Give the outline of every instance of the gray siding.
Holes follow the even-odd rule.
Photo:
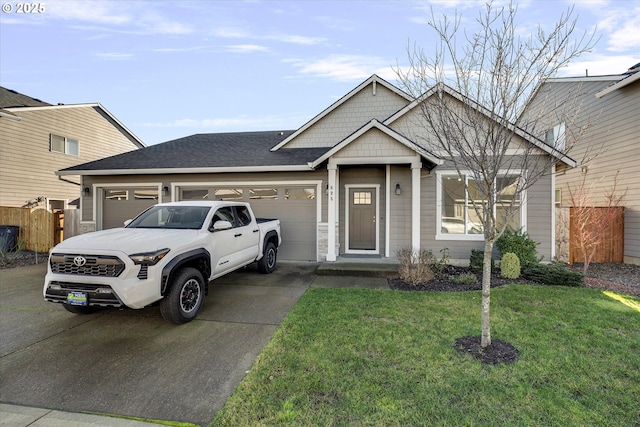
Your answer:
[[[573,98],[578,94],[579,115],[575,123],[566,130],[568,135],[575,134],[580,126],[590,125],[577,141],[568,154],[580,163],[579,167],[557,174],[556,187],[562,190],[562,206],[571,206],[568,187],[577,188],[584,178],[594,206],[603,206],[605,202],[605,194],[610,191],[617,177],[617,189],[619,195],[627,191],[623,204],[625,208],[625,262],[640,263],[640,188],[638,174],[640,167],[640,121],[637,116],[640,109],[640,83],[637,81],[626,87],[614,91],[600,98],[594,95],[610,85],[612,81],[596,81],[574,82],[553,81],[547,84],[530,105],[529,114],[538,113],[543,107],[545,99],[552,101]],[[544,121],[547,128],[559,122],[558,112],[549,112]],[[586,176],[582,167],[586,166]]]
[[[340,105],[316,123],[307,129],[286,145],[287,148],[321,147],[332,147],[374,118],[382,121],[407,104],[407,100],[397,94],[378,84],[374,96],[371,84]]]

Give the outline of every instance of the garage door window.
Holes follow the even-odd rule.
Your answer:
[[[118,201],[124,201],[128,200],[128,190],[121,190],[123,189],[116,190],[112,190],[106,189],[108,190],[104,190],[105,199],[107,200]]]
[[[181,192],[181,196],[180,200],[194,201],[201,200],[207,200],[209,197],[209,189],[182,189]]]
[[[243,200],[243,189],[237,189],[221,188],[214,190],[214,200],[221,201],[239,201]]]
[[[278,200],[278,188],[255,188],[249,190],[250,198],[252,200]]]
[[[290,189],[285,189],[285,199],[290,200],[315,200],[315,188],[292,188]]]

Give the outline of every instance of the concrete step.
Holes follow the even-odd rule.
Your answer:
[[[358,262],[341,261],[337,262],[325,262],[320,265],[316,272],[317,275],[338,276],[376,277],[389,278],[397,278],[399,264],[390,262]]]

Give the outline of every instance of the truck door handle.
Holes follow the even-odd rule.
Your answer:
[[[238,237],[242,236],[242,233],[238,233],[240,234],[235,234],[234,237]]]
[[[254,232],[252,233],[257,233],[261,230],[258,229],[256,229],[252,231]]]

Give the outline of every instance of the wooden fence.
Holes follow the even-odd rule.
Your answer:
[[[624,260],[624,207],[592,207],[588,208],[578,208],[583,209],[597,210],[591,215],[587,216],[595,219],[604,215],[602,210],[609,210],[613,213],[612,218],[604,227],[600,224],[589,224],[586,229],[589,233],[597,235],[599,244],[596,249],[595,255],[590,262],[597,263],[622,263]],[[569,263],[580,262],[584,259],[579,247],[575,243],[575,237],[579,229],[576,208],[570,208],[570,236]]]
[[[19,227],[18,242],[18,248],[31,251],[46,252],[56,244],[62,241],[63,237],[64,223],[64,212],[50,212],[45,209],[39,208],[32,209],[30,208],[0,207],[0,225]]]

